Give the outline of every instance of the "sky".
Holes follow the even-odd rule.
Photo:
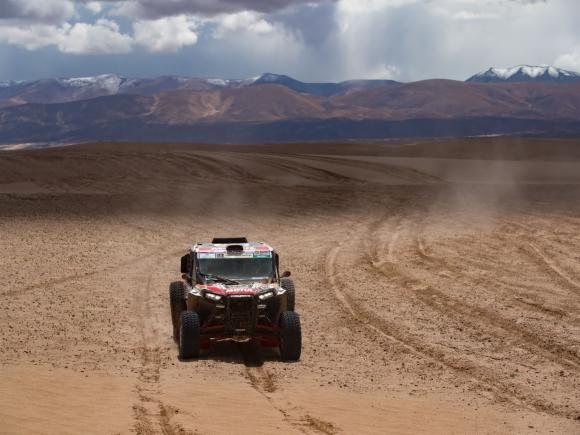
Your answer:
[[[111,73],[134,77],[150,77],[173,74],[202,77],[247,78],[266,72],[286,74],[305,81],[338,81],[350,79],[388,79],[411,81],[433,78],[464,79],[491,66],[508,67],[521,64],[552,65],[580,72],[580,1],[576,0],[120,0],[100,1],[78,0],[0,0],[0,80],[29,80],[51,77],[72,77]]]

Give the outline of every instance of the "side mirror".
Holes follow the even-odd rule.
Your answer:
[[[190,264],[191,258],[189,254],[185,255],[186,256],[181,257],[181,273],[185,273],[185,274],[189,273],[190,269]]]
[[[282,278],[286,278],[291,276],[291,272],[289,271],[285,271],[285,273],[284,271],[280,277]]]

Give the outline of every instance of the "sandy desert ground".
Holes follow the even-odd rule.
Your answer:
[[[173,145],[101,144],[32,151],[4,151],[0,158],[0,434],[241,434],[580,434],[580,141],[483,139],[429,143],[314,144],[228,147]],[[191,243],[219,235],[242,235],[271,243],[281,254],[283,269],[291,270],[298,289],[297,304],[303,323],[303,355],[300,363],[280,363],[276,352],[257,349],[254,345],[219,344],[197,361],[180,362],[172,339],[168,302],[168,283],[178,278],[179,257]]]

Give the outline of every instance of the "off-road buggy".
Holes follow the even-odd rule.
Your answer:
[[[216,238],[210,243],[194,244],[181,259],[182,280],[169,284],[170,302],[174,339],[179,344],[180,356],[185,359],[198,357],[201,349],[208,349],[213,342],[230,340],[242,342],[254,340],[265,347],[279,347],[281,358],[290,361],[299,359],[301,352],[301,329],[299,315],[294,312],[295,300],[295,290],[289,272],[279,273],[279,256],[271,247],[263,243],[248,243],[247,238]]]

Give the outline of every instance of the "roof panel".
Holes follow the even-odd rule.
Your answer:
[[[230,244],[205,243],[193,245],[191,249],[194,252],[201,252],[205,253],[212,252],[225,252]],[[260,242],[250,242],[248,243],[240,243],[235,245],[242,247],[244,251],[261,251],[265,252],[273,251],[272,247],[264,243]]]

